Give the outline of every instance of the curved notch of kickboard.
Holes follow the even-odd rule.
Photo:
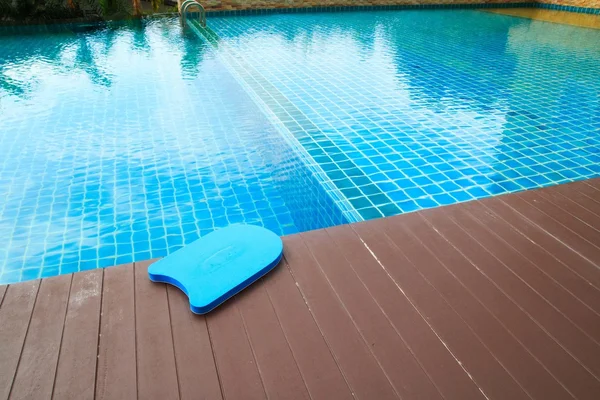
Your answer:
[[[233,288],[206,305],[193,304],[193,299],[190,298],[188,291],[182,283],[168,276],[149,273],[149,277],[152,282],[163,283],[169,284],[178,288],[187,296],[190,303],[190,309],[193,313],[201,315],[211,311],[255,282],[264,276],[278,265],[283,256],[283,251],[278,257],[278,258],[257,273],[251,276]]]

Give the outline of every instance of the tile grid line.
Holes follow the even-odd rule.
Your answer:
[[[500,185],[503,192],[521,190],[525,188],[536,187],[544,186],[548,184],[548,178],[544,177],[540,175],[540,179],[543,179],[542,182],[527,180],[527,178],[523,178],[516,181],[506,174],[512,173],[511,168],[515,168],[514,164],[514,166],[506,166],[501,170],[505,173],[502,173],[502,180],[495,179],[496,185],[491,188],[495,190],[499,189],[498,185]],[[528,159],[527,161],[533,161],[529,159],[531,155],[536,156],[544,157],[546,163],[550,163],[554,161],[545,156],[540,156],[540,152],[536,149],[531,149],[527,151],[531,154],[520,154],[520,157],[524,157]],[[491,193],[485,190],[482,186],[481,188],[474,188],[478,190],[477,194],[469,192],[470,196],[475,198],[486,197],[494,194],[494,192]],[[481,162],[483,167],[489,169],[489,166],[487,166],[490,160],[481,160],[477,154],[470,155]],[[560,182],[572,180],[572,179],[557,173],[553,174],[560,178]],[[430,205],[419,204],[419,208],[426,208],[431,207],[430,202],[426,203]],[[468,164],[460,168],[467,168],[473,170],[475,166]],[[516,161],[513,163],[519,166],[525,168],[525,164],[520,164]],[[460,199],[454,199],[458,201],[466,200],[463,195]],[[548,168],[540,166],[540,168],[544,168],[546,172],[550,171]],[[520,182],[524,180],[527,182],[527,186],[523,186],[524,182]],[[553,183],[560,183],[555,178]],[[306,89],[300,88],[301,91],[306,92]],[[438,175],[445,173],[440,170]],[[496,168],[498,175],[501,171]],[[280,82],[282,85],[287,86],[285,83]],[[484,154],[486,158],[490,156],[489,155]],[[477,183],[473,183],[471,184],[477,186]],[[334,75],[331,79],[335,79]],[[510,188],[504,187],[506,186],[510,186]],[[483,173],[487,172],[487,170],[482,172]],[[498,151],[496,150],[494,154]]]
[[[362,217],[347,200],[343,194],[334,186],[329,184],[318,177],[327,175],[313,158],[294,137],[292,133],[287,129],[283,123],[264,102],[260,98],[251,87],[238,73],[230,62],[231,61],[225,59],[225,55],[232,57],[228,53],[218,52],[218,57],[222,60],[223,64],[231,74],[250,96],[258,107],[277,130],[281,133],[285,140],[296,152],[307,167],[313,174],[325,187],[326,191],[337,205],[341,205],[341,211],[350,222],[354,222],[363,221]],[[193,23],[189,24],[197,35],[215,48],[222,48],[226,46],[222,41],[217,43],[218,39],[215,33],[213,37],[207,30],[201,31],[201,28]]]

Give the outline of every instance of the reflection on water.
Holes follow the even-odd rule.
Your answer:
[[[160,19],[138,24],[106,28],[92,33],[11,36],[0,39],[0,243],[0,284],[162,256],[217,228],[234,223],[260,224],[282,235],[341,223],[347,221],[306,170],[298,158],[201,40],[182,32],[177,19]]]
[[[596,29],[600,29],[600,15],[564,11],[536,8],[502,8],[498,9],[486,9],[481,11],[490,12],[518,17],[527,18],[536,20],[576,26]]]
[[[82,74],[82,78],[93,84],[82,88],[78,82],[78,90],[93,89],[94,85],[110,86],[115,76],[110,68],[117,68],[127,53],[143,54],[149,57],[148,62],[160,63],[161,50],[167,49],[172,57],[180,58],[180,68],[174,72],[193,78],[197,75],[199,66],[202,61],[204,44],[195,35],[187,35],[187,40],[181,40],[182,32],[174,20],[158,20],[149,22],[135,21],[110,24],[106,27],[87,31],[51,34],[3,36],[0,42],[0,96],[6,104],[8,95],[16,96],[21,98],[47,84],[51,85],[53,79]],[[154,41],[155,53],[149,42],[151,37]],[[145,78],[152,79],[151,74],[143,74]],[[165,24],[170,25],[170,30],[163,29]],[[59,90],[64,88],[57,83]]]
[[[261,224],[282,235],[359,219],[373,218],[600,175],[600,31],[467,10],[437,11],[362,12],[210,18],[209,25],[220,38],[216,49],[191,32],[182,32],[176,19],[159,19],[131,25],[111,26],[95,32],[3,37],[0,41],[0,243],[0,283],[15,281],[161,256],[214,229],[238,222]]]
[[[600,32],[568,26],[560,26],[473,11],[421,11],[350,13],[213,19],[209,25],[221,38],[220,51],[243,76],[246,70],[258,74],[293,104],[299,125],[316,126],[326,137],[328,148],[322,148],[320,138],[295,135],[327,172],[328,177],[350,200],[364,218],[369,218],[599,175],[600,55]],[[273,104],[272,95],[255,88],[266,104]],[[351,155],[350,160],[335,162],[340,153]]]

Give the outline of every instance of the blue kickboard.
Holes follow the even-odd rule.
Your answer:
[[[264,228],[250,225],[233,225],[215,231],[199,239],[150,265],[148,272],[151,281],[171,284],[182,290],[189,298],[191,311],[197,314],[205,314],[244,289],[274,268],[282,258],[283,246],[281,239],[274,233]]]

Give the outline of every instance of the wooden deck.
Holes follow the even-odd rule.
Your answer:
[[[176,288],[149,282],[146,271],[149,261],[0,287],[0,399],[222,399],[432,399],[600,399],[600,179],[596,179],[285,237],[285,259],[270,275],[205,317],[191,315],[185,296]]]

